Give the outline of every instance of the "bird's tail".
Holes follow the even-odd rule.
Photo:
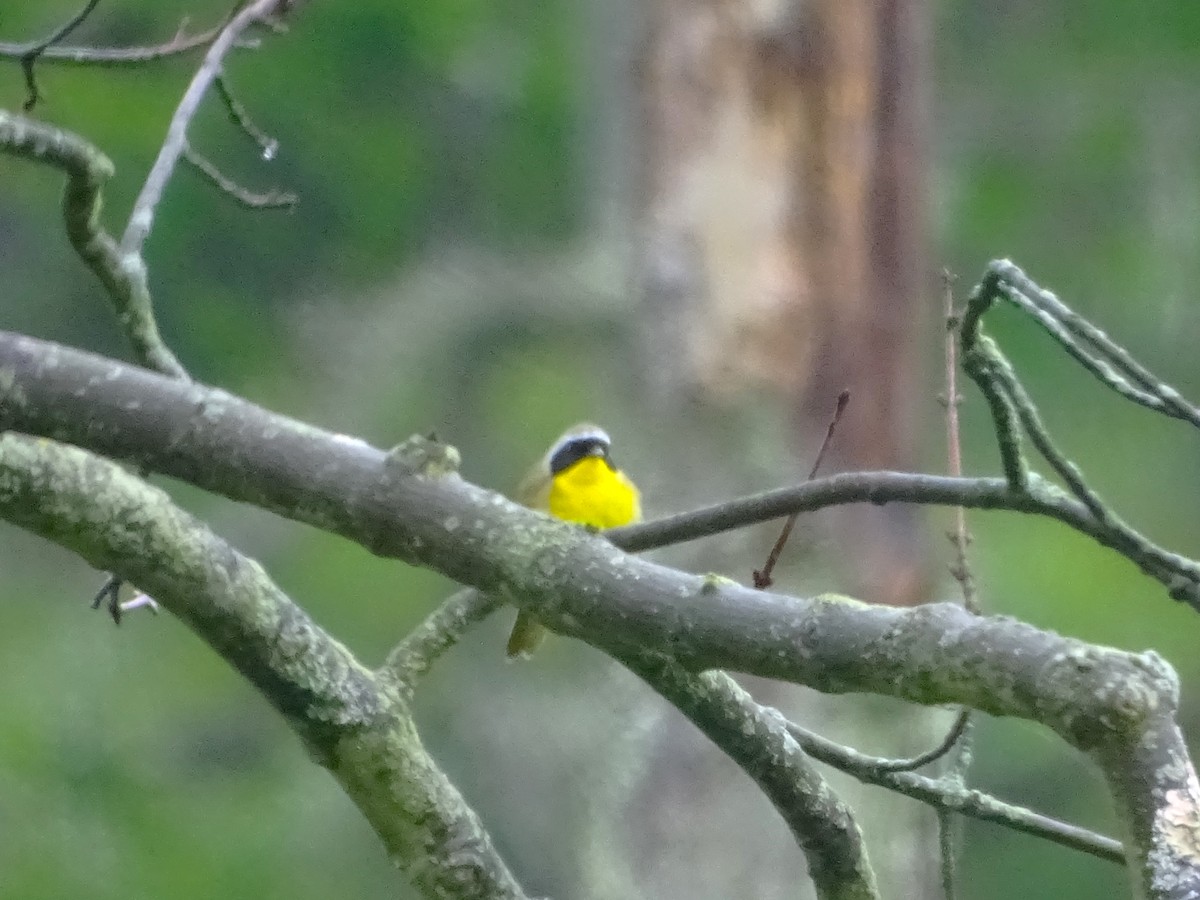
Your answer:
[[[529,658],[545,638],[546,629],[531,613],[521,610],[518,614],[507,643],[506,654],[510,659],[519,658]]]

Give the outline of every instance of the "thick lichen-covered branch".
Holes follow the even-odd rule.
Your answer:
[[[785,720],[779,711],[758,705],[725,674],[710,671],[705,680],[720,679],[731,684],[730,691],[713,691],[700,688],[699,676],[689,676],[697,685],[690,698],[672,702],[679,711],[704,730],[725,753],[736,760],[742,735],[739,729],[716,734],[697,721],[711,714],[709,704],[742,707],[742,716],[763,716],[767,722],[782,722],[803,752],[868,784],[878,785],[934,807],[939,813],[950,812],[996,824],[1113,862],[1125,862],[1123,846],[1116,840],[1011,804],[947,778],[914,774],[911,770],[941,755],[945,748],[905,761],[866,755]],[[499,601],[471,589],[462,589],[443,601],[421,624],[395,647],[384,665],[409,692],[442,654],[456,644],[466,630],[494,611]],[[656,676],[657,667],[636,668],[643,679],[666,697],[675,689]],[[729,710],[716,709],[716,716],[730,716]],[[957,737],[957,727],[947,737],[947,744]],[[678,665],[666,673],[677,676]],[[664,658],[655,660],[662,667]]]
[[[1138,690],[1159,668],[1157,661],[1072,642],[1009,620],[974,616],[942,603],[909,610],[884,609],[832,598],[792,599],[679,572],[623,554],[610,544],[512,503],[440,469],[425,471],[425,457],[393,453],[274,414],[216,389],[166,379],[146,371],[25,337],[8,339],[0,332],[0,425],[67,440],[350,537],[378,553],[426,565],[483,590],[505,590],[562,629],[604,643],[591,629],[603,626],[613,647],[662,647],[693,667],[731,667],[809,684],[827,691],[870,690],[923,703],[963,702],[998,714],[1040,719],[1080,744],[1089,731],[1113,720],[1112,697],[1089,706],[1089,694],[1058,695],[1055,673],[1074,681],[1071,673],[1120,674],[1122,690]],[[1048,664],[1035,675],[1005,653],[1017,651]],[[937,643],[935,654],[919,652],[929,641]],[[868,491],[861,499],[887,500]]]
[[[818,896],[824,900],[871,900],[878,895],[865,846],[851,810],[835,794],[788,731],[788,724],[778,712],[760,707],[731,679],[720,673],[692,674],[662,655],[638,654],[622,658],[622,662],[677,708],[753,779],[780,813],[807,858]],[[440,655],[456,643],[466,629],[495,610],[499,600],[467,588],[449,597],[390,653],[383,670],[394,674],[404,688],[409,691]]]
[[[72,447],[14,433],[0,434],[0,517],[72,549],[95,567],[112,571],[149,592],[245,676],[286,719],[319,763],[329,769],[376,829],[393,860],[427,896],[497,900],[524,896],[474,813],[424,749],[403,696],[391,679],[376,677],[279,590],[256,562],[243,556],[171,502],[167,495],[108,461]]]
[[[632,652],[619,659],[685,715],[756,782],[783,818],[805,854],[818,897],[822,900],[871,900],[879,895],[863,838],[852,811],[835,793],[791,735],[785,718],[779,712],[758,706],[731,678],[720,672],[692,673],[667,656]]]
[[[1189,804],[1190,764],[1157,774],[1146,770],[1158,757],[1132,751],[1147,734],[1166,742],[1172,732],[1178,683],[1168,666],[1153,654],[1130,654],[1060,637],[1011,620],[970,615],[959,607],[939,603],[912,609],[879,608],[838,597],[790,598],[670,569],[627,555],[602,538],[528,510],[462,480],[452,470],[453,455],[403,445],[392,453],[279,416],[225,393],[34,340],[0,335],[0,425],[73,442],[349,537],[377,553],[430,567],[467,585],[512,599],[558,630],[619,655],[644,651],[666,653],[690,671],[723,668],[792,681],[829,692],[872,692],[925,704],[952,703],[1040,722],[1101,763],[1127,817],[1124,823],[1135,847],[1154,846],[1152,875],[1193,865],[1179,848],[1155,841],[1161,797]],[[1175,761],[1188,759],[1178,741],[1161,745]],[[1136,773],[1117,772],[1115,759],[1136,767]],[[868,490],[863,499],[888,499]]]

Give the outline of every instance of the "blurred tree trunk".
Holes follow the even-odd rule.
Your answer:
[[[839,390],[849,387],[853,398],[835,445],[842,466],[860,468],[911,466],[914,457],[915,377],[922,340],[924,272],[924,18],[919,0],[831,0],[767,4],[728,0],[660,0],[655,9],[640,73],[645,140],[640,201],[644,252],[639,267],[655,353],[649,372],[662,396],[684,393],[728,405],[765,384],[790,408],[805,453],[823,429]],[[904,605],[922,601],[927,589],[910,519],[890,522],[879,516],[868,537],[853,544],[872,554],[859,576],[872,599]]]
[[[777,460],[769,484],[802,477],[817,449],[840,389],[853,393],[826,468],[910,468],[914,463],[921,397],[917,379],[934,315],[928,289],[924,218],[926,5],[918,0],[767,0],[656,0],[636,77],[642,111],[636,271],[646,319],[646,374],[664,414],[681,423],[685,415],[717,422],[729,486],[747,487],[746,465]],[[673,849],[679,864],[651,879],[658,896],[683,896],[689,877],[701,896],[795,896],[797,872],[779,864],[788,851],[783,826],[778,854],[764,846],[757,830],[725,883],[715,882],[706,860],[737,857],[732,845],[713,847],[711,823],[726,818],[728,768],[719,762],[680,766],[678,740],[672,740],[671,759],[649,769],[646,807],[688,834]],[[931,590],[930,565],[919,522],[911,509],[852,509],[831,522],[824,561],[842,588],[879,603],[923,603]],[[924,895],[935,845],[913,839],[933,832],[926,812],[877,792],[869,795],[866,823],[888,821],[887,830],[866,833],[883,882],[906,896]],[[835,736],[879,752],[903,752],[931,739],[934,719],[918,711],[859,713],[845,699],[807,699],[804,718],[838,718]],[[778,527],[754,535],[755,548],[735,563],[743,580],[764,556]],[[668,488],[680,507],[690,503],[686,474]],[[766,685],[753,685],[760,697],[796,708]],[[803,588],[806,577],[793,564],[781,578]],[[776,437],[782,453],[763,453],[774,416]],[[676,439],[677,444],[704,444],[704,438]]]

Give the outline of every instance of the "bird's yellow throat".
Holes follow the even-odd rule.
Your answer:
[[[555,443],[518,489],[517,498],[530,507],[543,510],[560,519],[601,529],[621,526],[641,519],[640,498],[637,488],[613,463],[609,453],[611,442],[605,431],[586,423],[569,430]],[[529,656],[542,640],[546,630],[531,612],[521,609],[514,624],[506,649],[509,658]]]
[[[598,528],[609,528],[629,524],[641,517],[638,489],[618,470],[614,469],[606,459],[588,455],[553,476],[548,499],[548,511],[557,518]]]

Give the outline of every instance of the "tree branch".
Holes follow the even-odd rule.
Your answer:
[[[100,151],[84,139],[70,132],[0,109],[0,151],[60,169],[68,176],[63,197],[63,214],[67,235],[74,249],[98,278],[116,309],[118,320],[131,342],[136,357],[141,364],[177,378],[186,378],[186,371],[162,340],[154,319],[145,266],[139,254],[125,255],[101,222],[102,188],[115,171],[112,162]]]
[[[188,373],[163,340],[156,324],[142,250],[151,230],[158,204],[180,158],[188,152],[187,130],[207,90],[220,75],[223,59],[238,43],[247,28],[291,7],[287,0],[254,0],[235,12],[218,31],[173,116],[163,144],[135,202],[119,243],[100,224],[101,188],[114,171],[111,163],[102,153],[79,136],[0,109],[0,150],[61,168],[69,175],[64,198],[64,213],[70,243],[102,282],[141,365],[184,380]],[[222,188],[250,206],[289,205],[294,201],[286,194],[253,195],[233,185],[198,155],[195,165]],[[30,86],[30,101],[36,101],[36,85],[32,80],[32,60],[39,58],[95,6],[91,1],[72,22],[43,42],[20,48]],[[184,44],[178,39],[156,50],[167,56]]]
[[[98,568],[108,570],[143,587],[244,675],[284,717],[318,762],[332,773],[381,837],[391,857],[428,898],[520,899],[524,896],[477,817],[422,745],[406,701],[390,680],[375,677],[273,584],[257,563],[241,555],[197,521],[174,506],[167,495],[110,462],[71,447],[10,433],[0,435],[0,516],[70,549]]]
[[[1125,524],[1087,483],[1078,466],[1057,449],[1036,408],[1008,360],[994,341],[982,333],[982,319],[998,300],[1007,299],[1036,319],[1073,357],[1106,386],[1128,400],[1166,415],[1200,426],[1200,409],[1186,402],[1176,389],[1157,378],[1093,325],[1076,315],[1051,293],[1041,289],[1008,260],[993,261],[970,296],[960,327],[964,367],[989,402],[1006,476],[1014,489],[1028,489],[1028,464],[1021,453],[1017,423],[1024,429],[1036,449],[1087,510],[1101,531],[1116,545],[1141,546],[1167,563],[1162,572],[1173,596],[1200,610],[1200,591],[1192,574],[1171,568],[1170,556]]]
[[[184,54],[208,45],[221,32],[222,24],[189,37],[184,35],[183,28],[168,42],[149,46],[112,48],[81,46],[64,46],[57,43],[45,48],[38,58],[45,62],[81,65],[95,65],[104,66],[144,64],[172,56]],[[22,43],[0,42],[0,58],[21,59],[34,44]]]
[[[687,574],[626,555],[603,538],[509,502],[456,477],[453,451],[427,441],[407,442],[386,454],[364,443],[279,416],[225,393],[39,341],[0,333],[0,427],[64,439],[346,536],[378,554],[429,567],[465,584],[507,597],[565,635],[579,637],[617,656],[646,651],[668,654],[689,671],[723,668],[799,683],[830,693],[870,692],[923,704],[956,704],[1041,722],[1101,765],[1123,818],[1146,897],[1187,897],[1186,889],[1200,890],[1200,874],[1187,846],[1165,839],[1164,821],[1177,823],[1200,810],[1193,772],[1175,723],[1178,683],[1173,671],[1154,653],[1131,654],[1067,639],[1009,619],[973,616],[957,606],[935,604],[909,609],[873,607],[840,597],[794,598]],[[969,503],[981,496],[1008,503],[1006,487],[945,479],[936,502]],[[862,500],[890,499],[872,475],[856,477]],[[1084,523],[1094,522],[1078,502],[1065,497],[1063,506]],[[917,498],[932,499],[911,480],[906,485]]]
[[[868,784],[880,786],[944,811],[950,811],[1015,830],[1119,864],[1125,861],[1123,846],[1116,840],[1002,801],[981,791],[966,788],[961,784],[909,773],[933,755],[928,753],[912,760],[895,760],[866,755],[787,721],[777,710],[756,705],[734,682],[728,691],[697,688],[689,702],[672,702],[680,712],[701,727],[697,720],[706,713],[689,708],[706,699],[713,703],[753,705],[754,715],[783,722],[803,752]],[[390,671],[410,694],[420,676],[472,626],[493,612],[499,600],[466,588],[449,597],[392,651],[382,669]],[[664,697],[683,688],[660,685],[652,665],[634,670]],[[708,736],[732,758],[736,758],[714,734]],[[729,678],[718,672],[708,672],[705,679]],[[947,740],[953,740],[957,730],[952,728]],[[668,674],[679,678],[677,670]],[[720,696],[732,692],[737,697]]]
[[[632,608],[636,621],[615,628],[612,635],[640,649],[635,634],[644,626],[651,643],[669,639],[676,656],[690,655],[697,665],[723,667],[744,648],[740,661],[775,677],[828,680],[829,674],[814,671],[823,651],[807,662],[789,645],[775,663],[769,660],[768,644],[786,645],[799,619],[775,636],[744,633],[759,616],[770,622],[782,612],[818,615],[830,626],[858,622],[867,627],[859,636],[839,633],[843,653],[904,622],[925,638],[948,628],[960,633],[995,631],[990,647],[1045,639],[1049,648],[1068,649],[1059,639],[1005,620],[971,617],[961,610],[937,604],[910,610],[891,610],[833,601],[810,600],[793,609],[794,600],[713,579],[686,576],[616,552],[613,547],[447,474],[424,472],[425,460],[392,453],[272,413],[221,391],[164,378],[151,372],[42,341],[0,332],[0,426],[62,439],[178,477],[205,488],[348,536],[378,553],[429,566],[484,590],[514,586],[519,594],[554,593],[545,581],[523,571],[531,545],[545,540],[561,550],[622,565],[647,578],[643,599],[664,586],[677,598],[656,614]],[[793,490],[806,509],[823,503],[914,501],[1015,508],[999,482],[869,473],[823,479]],[[852,665],[883,693],[924,702],[954,702],[950,695],[931,696],[893,681],[903,663],[899,658],[884,660],[885,668]],[[548,601],[547,619],[562,620],[567,609],[588,619],[618,612],[598,605]],[[991,710],[999,714],[1029,715],[1033,707],[1008,700]],[[625,594],[618,606],[638,606],[636,597],[603,580],[603,594]],[[834,680],[825,685],[830,690],[866,688],[868,682]],[[766,517],[776,517],[791,510],[775,497]],[[1072,501],[1063,507],[1087,523],[1086,513]],[[1137,659],[1096,648],[1108,661]],[[683,617],[676,622],[657,621],[677,607]],[[510,541],[496,542],[497,529],[513,530]],[[950,693],[973,695],[962,686]]]
[[[805,752],[815,759],[849,774],[866,783],[883,787],[934,807],[1002,826],[1113,862],[1124,864],[1126,857],[1120,842],[1108,837],[1002,801],[992,795],[957,784],[950,784],[943,778],[933,778],[906,771],[890,771],[878,764],[888,760],[866,755],[816,734],[793,723],[789,723],[789,731]]]
[[[1141,536],[1107,531],[1081,504],[1047,481],[1032,475],[1028,491],[1012,491],[1002,478],[958,478],[908,473],[844,473],[606,532],[612,542],[630,551],[639,551],[708,536],[802,511],[850,503],[916,503],[1035,514],[1056,520],[1130,559],[1146,574],[1164,584],[1174,598],[1191,600],[1200,590],[1200,563],[1162,549]],[[165,435],[173,447],[172,427],[182,435],[204,424],[194,418],[214,403],[224,408],[230,422],[246,421],[274,429],[279,421],[303,431],[306,427],[215,390],[168,384],[116,362],[48,342],[0,331],[0,365],[21,373],[23,389],[35,402],[23,411],[30,417],[24,430],[53,432],[61,428],[65,439],[108,454],[149,462],[164,451],[154,440]],[[132,432],[119,433],[92,411],[134,402],[144,412],[151,409],[161,425],[136,439]],[[133,412],[116,410],[113,415],[130,417]],[[55,367],[46,368],[44,359],[55,359]],[[256,456],[273,456],[266,446]],[[273,508],[265,495],[259,504]]]
[[[219,75],[215,81],[215,85],[232,123],[255,143],[263,160],[270,161],[274,159],[279,149],[279,141],[262,130],[250,117],[245,107],[232,92],[226,75]]]
[[[220,74],[223,59],[234,46],[243,32],[254,23],[261,22],[287,4],[282,0],[253,0],[237,12],[212,43],[172,117],[165,140],[136,200],[120,244],[123,254],[139,257],[152,226],[155,213],[163,192],[187,146],[187,130],[204,96],[213,82]]]
[[[851,809],[842,802],[788,732],[786,719],[776,711],[759,707],[739,685],[722,672],[690,673],[668,656],[629,652],[618,659],[676,707],[755,781],[783,818],[806,856],[818,898],[822,900],[871,900],[879,896],[863,839]]]
[[[982,317],[996,300],[1005,299],[1029,315],[1042,327],[1078,362],[1101,383],[1128,400],[1158,413],[1182,420],[1200,428],[1200,408],[1187,402],[1178,390],[1155,375],[1102,331],[1069,308],[1051,292],[1043,289],[1008,259],[992,261],[971,301],[976,306],[975,317]]]
[[[620,660],[686,716],[755,781],[778,810],[807,857],[818,896],[832,900],[864,900],[878,897],[865,846],[851,810],[838,799],[786,730],[786,722],[777,712],[758,707],[746,692],[722,673],[689,674],[667,657],[633,653]],[[410,693],[416,681],[471,626],[493,612],[500,600],[467,588],[451,596],[393,650],[382,669],[393,673]]]
[[[503,601],[468,588],[457,592],[445,601],[393,649],[381,668],[381,672],[389,672],[410,695],[418,681],[441,655],[453,646],[470,627],[490,615]]]
[[[86,0],[85,5],[73,17],[42,40],[33,42],[22,50],[19,57],[26,85],[27,96],[22,108],[27,112],[32,110],[41,97],[36,79],[34,66],[38,59],[51,47],[67,36],[86,19],[98,4],[99,0]]]
[[[264,192],[251,191],[220,171],[218,167],[188,144],[184,146],[183,159],[204,176],[210,183],[245,207],[256,210],[271,209],[293,209],[298,201],[298,196],[293,193],[274,189]]]

